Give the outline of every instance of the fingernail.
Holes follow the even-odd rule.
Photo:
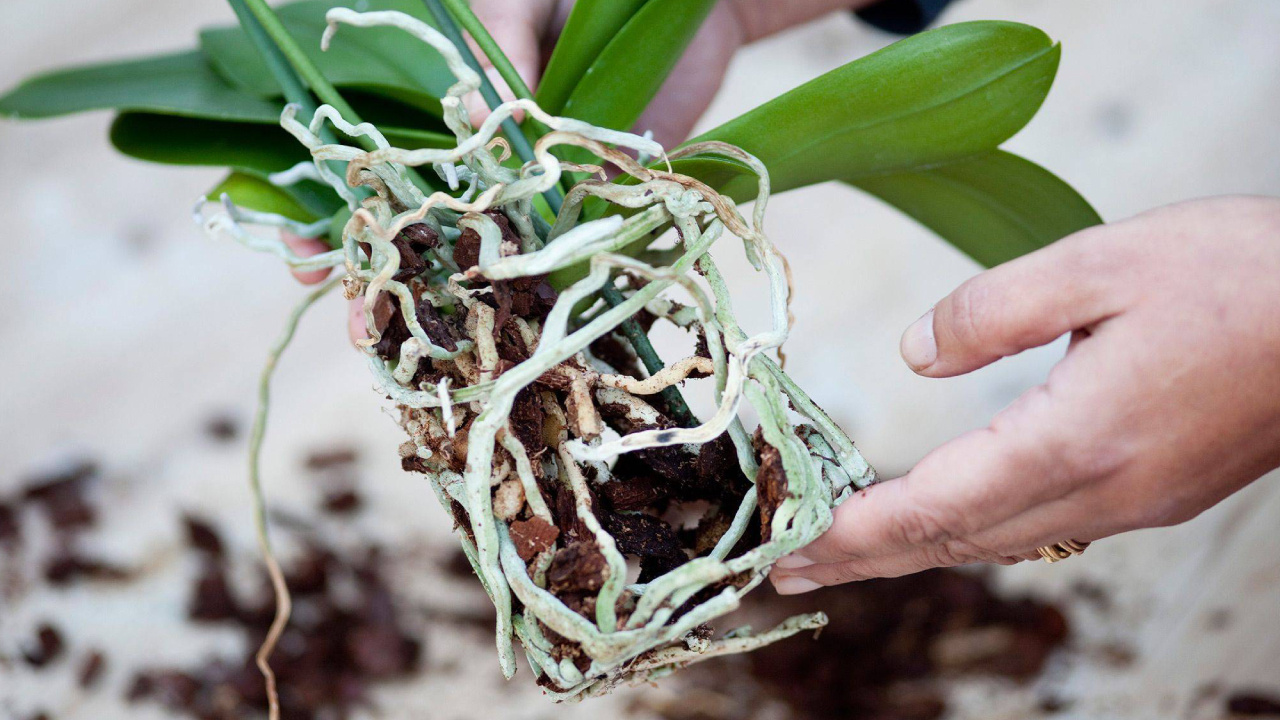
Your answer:
[[[779,579],[775,583],[775,588],[778,594],[783,595],[795,595],[810,592],[823,586],[822,585],[807,578],[793,576]]]
[[[937,359],[937,347],[933,327],[934,310],[930,309],[927,313],[912,324],[903,334],[900,345],[900,353],[907,364],[914,370],[918,371],[930,367]]]
[[[810,560],[799,553],[795,553],[781,558],[774,564],[778,567],[784,569],[798,569],[815,565],[814,561]]]

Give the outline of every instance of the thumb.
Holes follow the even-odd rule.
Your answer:
[[[535,88],[541,72],[541,37],[550,22],[555,3],[551,0],[522,0],[518,2],[507,0],[471,0],[472,9],[524,81],[531,88]],[[472,40],[469,44],[486,75],[504,102],[514,99],[515,95],[488,58]],[[490,114],[490,107],[479,92],[472,92],[463,99],[473,126],[479,126]]]
[[[1046,344],[1067,333],[1096,324],[1119,311],[1113,295],[1107,291],[1117,270],[1114,263],[1102,263],[1097,241],[1106,228],[1096,228],[1079,233],[1040,250],[987,271],[967,281],[909,327],[902,337],[900,351],[904,360],[916,373],[930,377],[948,377],[970,372],[1004,357]]]

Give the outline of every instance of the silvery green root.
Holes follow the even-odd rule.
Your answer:
[[[502,670],[513,675],[517,641],[540,683],[558,700],[600,695],[623,681],[648,681],[703,658],[750,650],[826,622],[820,613],[796,617],[757,635],[745,627],[714,640],[706,624],[736,608],[740,598],[765,578],[775,560],[810,543],[830,525],[833,506],[876,478],[848,438],[769,356],[787,338],[789,283],[785,262],[761,230],[770,184],[763,164],[738,148],[713,142],[687,147],[670,156],[719,156],[755,170],[760,189],[749,221],[731,201],[693,178],[644,166],[633,158],[668,160],[662,147],[643,137],[548,115],[529,100],[501,104],[479,128],[471,127],[460,98],[479,87],[479,79],[442,35],[416,19],[394,12],[360,13],[340,8],[329,11],[325,47],[341,25],[399,27],[441,52],[457,80],[442,101],[444,121],[458,141],[453,149],[392,148],[374,125],[351,125],[327,105],[305,124],[287,107],[281,125],[310,150],[314,161],[273,177],[278,186],[312,178],[332,185],[353,210],[338,250],[301,258],[273,237],[254,235],[246,225],[275,225],[306,235],[324,229],[236,207],[224,198],[224,212],[203,220],[208,230],[278,256],[295,269],[343,268],[346,296],[361,299],[369,338],[359,343],[378,386],[395,405],[409,439],[400,449],[405,466],[425,473],[437,497],[458,523],[465,552],[498,611],[496,639]],[[629,580],[626,547],[605,527],[635,520],[635,510],[615,512],[599,499],[636,478],[620,473],[622,455],[694,469],[710,448],[726,450],[725,486],[741,481],[743,490],[710,504],[722,522],[699,525],[699,549],[686,548],[667,571]],[[684,329],[700,339],[699,351],[643,378],[610,365],[591,348],[639,312]],[[724,280],[708,250],[725,236],[736,237],[767,284],[772,310],[769,330],[749,336],[737,323]],[[697,427],[678,427],[664,415],[658,393],[691,377],[709,377],[717,410]],[[509,152],[498,125],[519,110],[549,130],[534,142],[534,160],[517,169],[503,164]],[[672,262],[656,266],[621,253],[671,226],[680,234]],[[557,185],[566,171],[598,175],[573,185],[554,224],[543,222],[532,203]],[[611,182],[598,166],[565,163],[550,151],[560,145],[585,148],[627,180]],[[586,263],[589,272],[556,295],[547,293],[544,275]],[[321,141],[326,122],[338,132],[373,139],[375,152]],[[430,167],[452,190],[427,194],[414,182],[408,169]],[[738,417],[744,401],[752,407],[760,425],[752,434]],[[607,283],[621,291],[624,301],[612,306],[596,299]],[[604,202],[618,211],[586,222],[590,204]],[[520,307],[535,293],[548,305],[538,311]],[[529,527],[546,531],[530,541]],[[656,509],[680,506],[678,497]]]

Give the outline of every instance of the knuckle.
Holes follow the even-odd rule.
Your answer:
[[[894,528],[894,541],[901,545],[910,547],[942,545],[952,539],[953,535],[948,522],[937,513],[922,508],[918,508],[903,514]]]
[[[993,562],[1006,563],[1005,556],[977,545],[973,542],[958,538],[954,538],[926,550],[926,558],[936,567],[952,567],[980,562]]]
[[[949,334],[965,346],[981,346],[984,333],[983,326],[989,318],[987,298],[989,294],[984,283],[975,279],[964,283],[953,293],[947,305],[947,311],[944,320]]]
[[[1161,494],[1154,498],[1139,503],[1143,508],[1141,515],[1144,527],[1168,527],[1180,524],[1194,518],[1198,513],[1194,506],[1180,498],[1169,494]]]
[[[841,584],[869,579],[875,575],[854,563],[846,563],[837,567],[834,573],[834,582],[829,582],[821,581],[824,585],[837,584]]]

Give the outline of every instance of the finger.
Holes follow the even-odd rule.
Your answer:
[[[852,496],[836,509],[832,527],[821,537],[792,557],[779,562],[784,569],[803,567],[807,564],[841,562],[856,558],[871,560],[897,555],[922,546],[940,546],[1000,523],[1026,509],[1040,498],[1033,482],[1010,482],[1012,478],[1035,477],[1041,472],[1035,450],[1027,440],[1013,437],[1019,430],[1001,431],[991,428],[965,434],[933,451],[905,476],[877,484]]]
[[[281,240],[300,256],[308,257],[326,252],[331,249],[326,243],[314,238],[303,238],[287,231],[281,231]],[[306,285],[313,285],[324,281],[331,273],[331,268],[311,271],[291,271],[295,278],[300,282]]]
[[[770,578],[780,594],[798,594],[821,587],[868,579],[897,577],[930,569],[981,563],[1012,565],[1023,561],[1043,559],[1035,549],[1068,539],[1086,542],[1111,534],[1098,528],[1101,514],[1090,510],[1090,504],[1074,494],[1071,498],[1039,505],[997,526],[977,533],[970,539],[954,538],[939,544],[914,547],[890,556],[869,558],[857,557],[838,562],[775,570]]]
[[[903,358],[916,373],[931,377],[947,377],[970,372],[996,360],[1050,342],[1067,333],[1096,324],[1119,311],[1117,294],[1106,289],[1113,286],[1117,262],[1106,262],[1098,250],[1102,230],[1094,228],[987,271],[967,281],[909,327],[902,337],[900,349]]]
[[[1081,485],[1114,472],[1124,463],[1124,454],[1113,450],[1113,441],[1102,434],[1112,434],[1122,409],[1109,408],[1102,401],[1111,390],[1095,383],[1097,350],[1085,348],[1057,364],[1046,383],[1027,391],[994,417],[987,428],[967,433],[930,452],[904,477],[880,483],[857,493],[835,509],[832,528],[795,558],[782,560],[782,567],[883,557],[929,546],[942,553],[947,542],[971,539],[1035,506],[1066,498]],[[1026,546],[987,544],[988,555],[1007,555]]]
[[[1017,557],[997,556],[986,559],[960,562],[936,562],[914,553],[905,553],[889,557],[816,565],[804,569],[788,571],[774,571],[769,578],[779,594],[788,595],[805,593],[822,587],[879,578],[893,578],[941,567],[951,567],[978,562],[984,562],[1002,565],[1018,564],[1022,559]]]
[[[350,340],[353,344],[368,337],[368,333],[364,313],[363,297],[358,297],[351,300],[348,305],[348,328]]]
[[[733,10],[730,3],[721,3],[716,6],[698,31],[687,49],[635,126],[637,132],[651,131],[655,140],[665,148],[674,148],[689,137],[695,125],[718,91],[733,55],[744,42],[743,30],[733,17]]]
[[[541,38],[546,31],[554,8],[552,0],[524,0],[514,3],[507,0],[474,0],[471,4],[473,10],[529,88],[535,88],[541,72]],[[470,47],[503,102],[515,99],[514,93],[490,60],[473,41],[468,40]],[[478,126],[490,115],[490,107],[478,91],[464,97],[463,101],[473,125]]]

